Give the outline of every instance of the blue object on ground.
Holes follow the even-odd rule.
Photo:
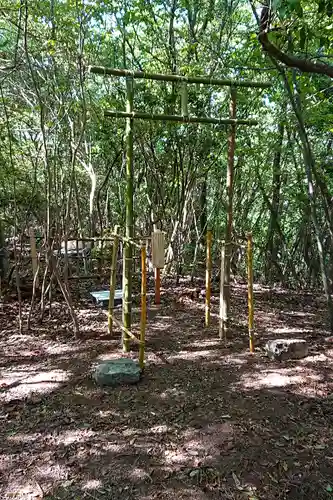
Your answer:
[[[109,303],[109,298],[110,294],[109,290],[101,290],[99,291],[94,291],[90,293],[90,294],[97,305],[104,307],[107,307]],[[115,291],[114,302],[114,306],[117,306],[122,305],[123,290],[119,289]]]

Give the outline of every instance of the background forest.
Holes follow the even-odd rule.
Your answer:
[[[328,292],[333,274],[331,259],[333,231],[332,206],[332,118],[333,114],[330,54],[332,43],[332,10],[328,3],[291,0],[277,1],[266,13],[253,3],[246,1],[213,0],[127,1],[121,4],[110,1],[49,0],[29,1],[2,0],[0,8],[0,210],[2,238],[27,231],[30,226],[38,227],[44,235],[54,227],[57,235],[103,235],[116,224],[125,224],[124,153],[124,122],[103,116],[105,108],[125,110],[126,86],[124,79],[103,77],[86,72],[90,64],[153,72],[268,81],[273,85],[268,89],[239,89],[238,94],[238,118],[257,118],[259,126],[237,128],[234,189],[234,229],[238,235],[252,229],[255,243],[255,280],[292,286],[324,286]],[[169,263],[192,263],[207,226],[213,228],[216,239],[224,235],[226,208],[227,127],[197,124],[189,125],[137,121],[135,125],[134,160],[135,190],[134,196],[135,230],[136,234],[149,234],[154,224],[167,233]],[[178,84],[135,80],[134,109],[151,113],[180,114],[180,89]],[[193,85],[189,89],[189,113],[201,116],[228,117],[230,89]]]

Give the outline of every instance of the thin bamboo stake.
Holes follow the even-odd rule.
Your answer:
[[[144,367],[145,349],[145,336],[146,326],[147,304],[147,279],[146,256],[146,250],[145,246],[142,246],[141,251],[141,308],[140,331],[140,338],[139,361],[139,365],[142,371]]]
[[[212,254],[211,250],[212,244],[212,231],[208,229],[206,239],[206,247],[207,245],[206,252],[206,287],[205,310],[205,325],[207,328],[210,324],[211,300],[211,282],[212,260]]]
[[[119,245],[119,238],[115,236],[113,243],[112,256],[111,266],[110,279],[109,306],[108,304],[108,330],[111,335],[112,333],[112,325],[113,327],[112,320],[113,318],[112,313],[114,306],[114,300],[116,285],[117,258]],[[114,231],[117,236],[120,227],[116,226]]]
[[[224,283],[225,261],[225,245],[223,241],[221,249],[221,256],[220,277],[220,292],[219,313],[219,338],[222,339],[224,338],[224,295],[223,297],[224,291]]]
[[[30,227],[29,232],[30,239],[31,255],[32,262],[33,278],[36,289],[40,288],[39,287],[38,268],[38,263],[36,245],[35,233],[32,227],[31,229]]]
[[[258,125],[258,121],[253,119],[245,119],[227,118],[223,119],[210,117],[184,116],[180,115],[176,115],[156,114],[140,112],[126,112],[114,110],[105,110],[104,115],[105,117],[139,119],[145,120],[160,121],[167,121],[187,123],[204,123],[222,125],[233,125],[231,126],[242,125],[253,126]]]
[[[250,352],[254,354],[254,311],[253,288],[253,242],[252,233],[248,233],[247,238],[248,238],[247,255],[248,280],[248,322],[249,340],[249,344]]]
[[[134,71],[123,69],[111,68],[99,66],[89,66],[88,71],[95,74],[109,75],[121,77],[128,77],[140,79],[148,79],[161,81],[180,82],[186,81],[187,83],[196,84],[236,87],[270,88],[272,84],[268,82],[246,81],[226,79],[210,78],[199,76],[187,76],[171,74],[160,74],[148,73],[140,71]]]
[[[160,271],[162,271],[158,268],[155,268],[155,304],[158,305],[160,304],[160,296],[161,280]]]

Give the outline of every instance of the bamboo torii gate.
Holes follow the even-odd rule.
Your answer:
[[[106,110],[103,116],[126,119],[126,238],[132,239],[134,235],[133,212],[133,131],[134,119],[180,122],[185,123],[198,123],[224,125],[230,125],[230,132],[228,141],[227,192],[227,219],[225,239],[225,267],[223,291],[224,315],[223,325],[225,338],[228,332],[230,313],[230,271],[232,224],[234,161],[236,126],[240,125],[253,126],[259,123],[254,119],[236,119],[236,88],[268,88],[272,85],[267,82],[248,81],[202,77],[198,76],[185,76],[173,74],[159,74],[98,66],[90,66],[88,72],[106,76],[125,77],[127,90],[126,111]],[[169,82],[179,82],[182,86],[181,102],[182,108],[182,115],[151,114],[133,111],[133,79],[142,79]],[[229,118],[223,119],[207,117],[188,116],[188,107],[187,84],[200,84],[214,86],[226,86],[231,88],[231,96]],[[123,324],[126,329],[131,330],[132,290],[132,245],[126,245],[124,249],[123,288]],[[128,346],[128,341],[123,344]]]

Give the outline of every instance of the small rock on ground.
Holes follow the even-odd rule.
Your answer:
[[[308,354],[308,346],[306,341],[302,339],[275,339],[267,342],[265,346],[266,355],[273,360],[283,361],[289,359],[300,359],[306,357]]]
[[[94,380],[101,386],[116,386],[126,384],[133,384],[139,382],[141,375],[141,370],[137,362],[129,358],[120,358],[116,359],[110,360],[98,364],[93,375]]]

